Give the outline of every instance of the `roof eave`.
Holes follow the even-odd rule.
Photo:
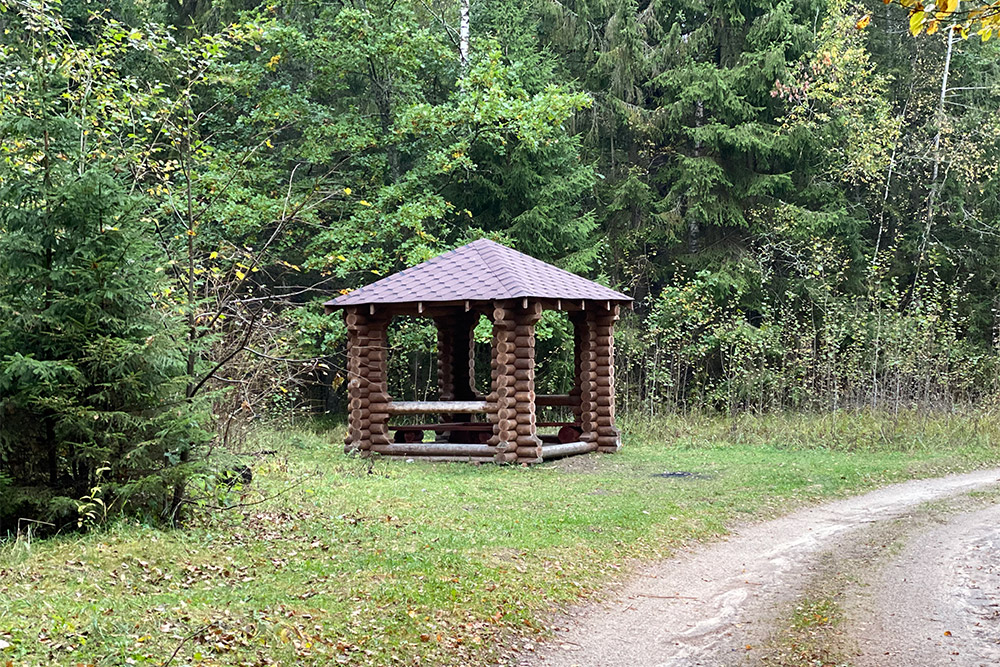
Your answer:
[[[525,295],[516,295],[492,298],[446,299],[425,299],[417,301],[398,302],[394,301],[370,300],[338,303],[339,297],[323,303],[326,310],[330,312],[350,307],[381,306],[402,306],[420,303],[431,305],[461,304],[465,302],[485,303],[513,299],[561,300],[565,301],[608,302],[619,304],[635,302],[633,298],[620,294],[616,296],[594,298]]]

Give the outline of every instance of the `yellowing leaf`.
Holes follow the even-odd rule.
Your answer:
[[[211,259],[215,259],[218,257],[219,253],[214,251],[212,253],[211,251],[209,258]]]
[[[241,271],[237,270],[236,273],[237,278],[241,280],[243,280],[245,278],[245,274]]]
[[[870,24],[871,20],[871,16],[866,14],[866,15],[856,22],[856,30],[862,30],[866,28]]]
[[[364,206],[369,207],[371,206],[371,204],[365,200],[361,200],[359,203]]]
[[[927,23],[926,35],[931,35],[936,33],[939,27],[939,22],[936,18],[932,20]]]
[[[910,17],[909,28],[911,35],[916,36],[923,30],[923,23],[926,16],[926,12],[919,10],[914,12]]]
[[[345,194],[347,195],[351,195],[352,191],[353,190],[349,187],[345,187],[344,190]]]

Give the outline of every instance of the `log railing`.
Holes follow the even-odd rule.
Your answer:
[[[395,401],[388,404],[388,411],[390,415],[418,414],[441,414],[458,413],[466,414],[487,412],[487,401]]]
[[[372,450],[383,455],[426,455],[449,456],[481,456],[492,457],[495,453],[495,448],[485,444],[470,444],[438,443],[403,443],[373,446]]]
[[[577,441],[577,442],[550,444],[542,445],[542,458],[545,460],[596,451],[598,447],[597,443]]]

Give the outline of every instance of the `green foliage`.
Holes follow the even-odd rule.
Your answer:
[[[19,516],[37,516],[60,526],[75,521],[79,507],[73,500],[88,497],[90,505],[140,513],[153,519],[170,517],[174,488],[189,474],[188,453],[207,440],[205,407],[185,396],[191,379],[177,345],[179,319],[153,297],[166,284],[152,242],[153,228],[141,213],[145,199],[133,192],[111,165],[124,166],[125,152],[109,157],[115,135],[129,115],[129,81],[111,80],[107,57],[124,38],[113,29],[94,47],[76,47],[69,42],[64,25],[40,6],[25,5],[19,18],[30,40],[3,46],[9,70],[19,83],[0,105],[0,136],[4,137],[0,175],[0,419],[0,457],[5,473],[0,525],[8,531]]]
[[[730,413],[787,409],[832,409],[866,405],[897,410],[922,405],[952,406],[957,402],[979,403],[995,396],[996,359],[961,338],[969,323],[958,316],[966,297],[962,291],[937,280],[921,290],[912,308],[902,313],[895,308],[894,291],[887,291],[884,302],[838,294],[823,277],[812,276],[805,292],[768,299],[768,308],[749,314],[739,306],[746,294],[740,286],[726,283],[704,270],[688,281],[665,288],[653,304],[649,320],[655,325],[636,338],[630,337],[622,356],[641,360],[647,379],[643,389],[649,393],[634,399],[648,402],[651,412],[660,404],[713,408]],[[811,319],[799,315],[802,311],[813,312]]]
[[[619,405],[651,411],[706,408],[729,412],[794,407],[952,405],[988,399],[996,389],[1000,231],[997,124],[999,61],[995,41],[911,38],[882,24],[875,8],[822,0],[717,2],[598,0],[473,2],[471,61],[460,64],[457,40],[458,4],[422,0],[264,4],[225,0],[94,3],[30,1],[0,12],[0,152],[6,196],[0,243],[10,251],[0,292],[7,342],[4,377],[36,387],[17,400],[41,402],[77,387],[135,374],[130,392],[151,381],[134,364],[138,342],[155,333],[153,364],[189,398],[209,392],[220,424],[268,417],[312,399],[335,413],[344,384],[342,323],[321,313],[322,301],[484,235],[628,292],[638,300],[619,326]],[[394,393],[433,396],[436,343],[427,322],[396,322],[390,362]],[[538,384],[545,392],[569,389],[571,336],[566,320],[548,314],[538,328]],[[41,349],[46,335],[64,337],[58,352]],[[74,492],[78,499],[97,486],[92,479]]]
[[[135,220],[121,217],[124,202],[118,183],[100,172],[67,175],[48,171],[46,187],[4,179],[2,225],[6,231],[0,241],[0,296],[4,321],[0,331],[0,408],[4,413],[0,434],[5,467],[19,487],[46,487],[56,494],[82,498],[97,482],[97,469],[109,467],[105,490],[119,507],[125,505],[155,517],[170,511],[168,489],[182,477],[181,455],[205,441],[204,412],[184,398],[188,377],[175,343],[177,319],[152,307],[151,293],[158,288],[157,264],[149,261],[148,232]],[[4,521],[24,513],[16,499],[0,510]],[[62,520],[52,505],[40,509],[47,520]]]

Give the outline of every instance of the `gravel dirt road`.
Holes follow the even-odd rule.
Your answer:
[[[949,665],[964,665],[972,667],[994,667],[1000,664],[1000,543],[1000,504],[991,503],[986,507],[965,510],[957,508],[936,517],[932,524],[911,532],[900,552],[890,558],[865,579],[869,594],[857,596],[849,611],[847,633],[857,641],[856,657],[851,663],[856,667],[880,667],[884,665],[905,665],[909,667],[935,667]]]
[[[577,608],[555,622],[555,638],[518,658],[523,667],[676,667],[787,664],[780,659],[782,636],[799,601],[819,590],[837,596],[846,617],[831,637],[838,644],[830,653],[847,657],[839,662],[857,667],[915,667],[945,665],[1000,666],[1000,557],[995,548],[1000,540],[1000,502],[995,495],[972,503],[964,496],[972,491],[988,491],[1000,484],[1000,468],[934,479],[905,482],[860,496],[802,510],[782,518],[740,529],[723,542],[696,548],[642,569],[602,601]]]

